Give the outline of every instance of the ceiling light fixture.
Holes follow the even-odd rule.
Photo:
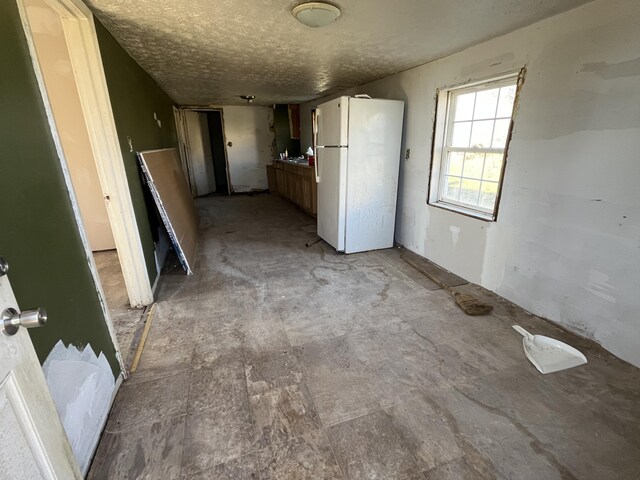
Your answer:
[[[295,18],[303,24],[314,28],[326,26],[336,21],[341,15],[341,10],[336,6],[323,2],[308,2],[299,5],[293,8],[292,13]]]
[[[241,95],[240,98],[247,101],[248,104],[253,103],[254,99],[255,99],[255,95]]]

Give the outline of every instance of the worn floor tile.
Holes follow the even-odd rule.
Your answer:
[[[265,442],[273,444],[287,440],[293,437],[299,436],[318,429],[322,426],[313,401],[305,385],[300,383],[272,389],[250,397],[251,410],[256,429]]]
[[[329,338],[339,337],[371,328],[371,325],[363,315],[355,308],[345,304],[339,305],[334,304],[336,308],[325,311],[317,311],[307,310],[287,319],[283,322],[286,333],[292,345],[300,345],[311,342],[323,340]]]
[[[342,338],[307,344],[299,348],[297,352],[305,368],[305,378],[323,425],[332,425],[371,412],[380,406],[370,383],[371,374],[353,354],[349,349],[348,343]]]
[[[451,427],[446,416],[433,406],[433,402],[428,400],[427,395],[419,395],[399,405],[385,410],[392,424],[421,467],[425,470],[429,470],[463,456],[464,452],[458,444],[456,433]]]
[[[278,316],[266,303],[246,314],[239,327],[243,340],[243,348],[248,351],[255,353],[267,352],[275,350],[286,350],[292,348],[287,336],[282,322]]]
[[[191,365],[194,369],[210,367],[220,363],[224,363],[225,359],[232,359],[242,355],[242,342],[243,336],[239,329],[233,328],[224,328],[211,322],[211,327],[207,318],[206,320],[197,323],[195,332],[193,336],[193,348],[192,352]]]
[[[463,457],[437,467],[425,473],[423,477],[427,480],[508,480],[504,477],[495,471],[484,471],[471,464],[466,457]]]
[[[189,475],[207,471],[218,465],[259,450],[264,445],[260,444],[254,429],[248,405],[244,403],[229,402],[214,408],[194,412],[187,414],[185,426],[184,447],[182,458],[182,474]]]
[[[182,473],[182,480],[260,480],[258,459],[257,454],[249,454],[198,472],[193,470]]]
[[[247,386],[249,394],[253,395],[263,393],[272,389],[286,386],[299,384],[302,380],[302,368],[297,358],[291,351],[285,350],[275,350],[258,353],[248,349],[244,356]]]
[[[505,478],[532,479],[599,478],[603,477],[581,477],[574,474],[569,467],[561,462],[547,443],[541,441],[522,422],[499,409],[489,406],[456,388],[443,392],[438,392],[433,395],[434,403],[453,427],[457,435],[458,445],[465,451],[465,456],[473,458],[472,466],[483,466],[479,470],[497,472],[497,476]],[[524,457],[527,461],[523,462]]]
[[[190,319],[168,320],[156,317],[153,322],[155,328],[151,329],[147,337],[137,369],[142,373],[147,369],[157,368],[173,369],[184,364],[190,364],[192,359],[194,344],[193,334],[194,330],[194,321]]]
[[[246,384],[243,359],[240,350],[230,355],[221,357],[218,361],[192,371],[185,432],[184,451],[182,461],[183,473],[198,473],[243,455],[257,450],[260,446],[251,414]]]
[[[294,438],[286,442],[273,445],[260,454],[260,476],[262,480],[282,480],[286,479],[307,480],[343,480],[344,478],[336,461],[329,443],[324,432],[320,431]]]
[[[161,421],[155,421],[151,424],[134,426],[132,428],[115,433],[106,432],[101,441],[101,447],[93,462],[89,480],[123,480],[143,478],[172,480],[180,478],[180,468],[185,419],[184,415]]]
[[[243,358],[241,351],[236,350],[231,354],[221,357],[215,362],[209,363],[204,367],[195,369],[191,372],[188,402],[188,412],[196,412],[209,409],[223,410],[232,404],[248,407],[248,396],[246,384]]]
[[[106,432],[116,432],[132,428],[137,425],[147,425],[152,423],[181,415],[186,413],[189,390],[189,376],[181,372],[170,376],[155,380],[151,380],[138,383],[123,385],[117,395],[106,428]]]
[[[327,434],[336,456],[339,465],[346,477],[353,480],[374,478],[382,480],[387,479],[399,480],[411,478],[423,470],[417,463],[414,457],[396,430],[387,415],[380,410],[370,414],[328,428]]]

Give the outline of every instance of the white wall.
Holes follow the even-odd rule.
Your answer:
[[[94,157],[67,46],[60,15],[42,0],[26,0],[27,13],[29,17],[38,58],[66,159],[88,241],[93,251],[115,249],[115,245]]]
[[[271,164],[273,154],[272,149],[274,138],[274,132],[269,128],[273,123],[273,111],[271,107],[248,106],[224,106],[223,111],[223,117],[226,142],[232,142],[232,146],[227,148],[230,180],[233,192],[242,192],[267,189],[266,165]]]
[[[216,191],[216,185],[214,172],[210,138],[206,113],[186,110],[184,113],[187,132],[189,151],[189,164],[192,180],[194,183],[197,196],[207,195]]]
[[[411,159],[402,161],[396,233],[396,241],[471,281],[487,287],[528,310],[559,323],[598,342],[623,359],[640,366],[640,27],[640,3],[635,0],[599,0],[434,62],[386,78],[347,92],[407,100],[402,150],[411,148]],[[517,69],[525,66],[527,70],[509,151],[498,221],[489,223],[426,205],[436,88]],[[309,112],[312,104],[305,104],[301,114],[304,146],[310,142]]]

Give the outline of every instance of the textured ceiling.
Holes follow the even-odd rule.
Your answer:
[[[479,42],[508,32],[587,2],[582,0],[340,0],[334,3],[342,9],[342,18],[328,27],[313,29],[298,23],[289,12],[301,1],[289,0],[85,0],[100,20],[129,53],[179,105],[242,104],[239,95],[256,95],[256,104],[297,103],[362,84],[447,55]]]

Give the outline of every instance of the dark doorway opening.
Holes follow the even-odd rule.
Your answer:
[[[218,110],[207,112],[207,118],[211,147],[216,188],[216,193],[226,195],[230,194],[228,182],[227,163],[225,149],[223,127],[222,112]]]

